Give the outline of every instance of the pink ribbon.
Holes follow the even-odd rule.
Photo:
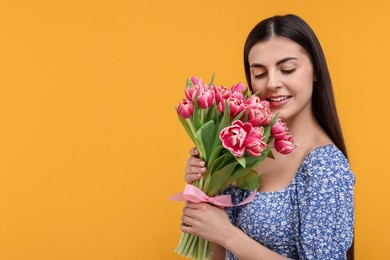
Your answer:
[[[206,195],[203,191],[193,185],[187,184],[184,189],[184,192],[179,193],[172,196],[168,198],[168,200],[181,201],[189,201],[197,203],[206,202],[213,204],[213,205],[225,207],[240,206],[246,204],[250,202],[255,198],[256,193],[254,190],[250,196],[240,203],[238,204],[232,204],[231,199],[231,195],[221,195],[213,197],[210,197]]]

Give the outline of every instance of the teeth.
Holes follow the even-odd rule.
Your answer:
[[[270,101],[279,102],[287,99],[289,97],[284,96],[284,97],[270,98],[269,99]]]

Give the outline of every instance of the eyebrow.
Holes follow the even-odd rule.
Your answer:
[[[288,57],[284,58],[276,62],[276,65],[279,65],[287,61],[292,60],[296,60],[299,58],[291,57]],[[265,65],[258,63],[254,63],[249,66],[251,67],[265,67]]]

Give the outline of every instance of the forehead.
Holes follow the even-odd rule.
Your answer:
[[[248,58],[249,64],[256,63],[265,63],[269,62],[273,63],[276,61],[283,59],[287,57],[294,57],[299,60],[304,59],[304,60],[308,59],[307,55],[304,49],[298,44],[286,38],[282,37],[272,37],[266,41],[257,43],[252,47],[249,53]]]

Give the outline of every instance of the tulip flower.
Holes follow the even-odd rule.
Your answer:
[[[244,84],[240,82],[240,83],[233,85],[231,89],[233,93],[234,92],[242,92],[246,90],[247,88]]]
[[[291,135],[285,135],[283,139],[276,139],[274,143],[274,146],[277,152],[284,154],[288,154],[292,152],[296,147],[296,146],[294,143]]]
[[[276,122],[271,129],[271,136],[275,138],[276,139],[283,139],[288,133],[288,129],[285,123],[284,123],[279,119],[278,118]]]
[[[232,125],[223,129],[220,134],[220,138],[224,147],[237,157],[243,156],[246,150],[250,155],[257,157],[261,155],[262,152],[267,145],[267,144],[262,141],[263,128],[258,127],[254,127],[249,123],[244,123],[240,120],[236,120]]]
[[[186,99],[191,100],[189,101],[194,101],[194,100],[196,96],[197,91],[195,87],[190,87],[186,89],[185,92]]]
[[[198,98],[197,102],[198,106],[204,109],[206,109],[210,107],[214,104],[215,100],[215,96],[214,92],[211,88],[206,85],[198,88]]]
[[[261,101],[259,97],[255,95],[253,95],[249,97],[245,102],[245,106],[249,107],[253,106],[257,107],[257,106],[261,105]]]
[[[179,104],[177,108],[177,112],[179,115],[180,116],[185,119],[189,118],[192,114],[194,110],[194,109],[193,105],[191,101],[187,99],[183,99]]]
[[[195,76],[192,76],[194,77],[190,77],[192,78],[190,79],[193,84],[193,85],[198,86],[202,86],[202,79],[199,78]]]
[[[262,136],[264,131],[264,127],[252,127],[251,131],[249,135],[246,139],[245,142],[245,146],[246,152],[252,156],[257,157],[261,155],[263,151],[267,146],[267,144],[263,141],[263,137]]]
[[[231,96],[227,99],[230,109],[230,113],[232,118],[236,117],[238,114],[244,110],[245,110],[244,100],[244,96],[242,93],[238,92],[233,92]]]
[[[224,104],[224,100],[226,100],[231,96],[231,92],[226,88],[222,86],[216,86],[212,88],[214,89],[215,97],[217,103],[223,102]]]

